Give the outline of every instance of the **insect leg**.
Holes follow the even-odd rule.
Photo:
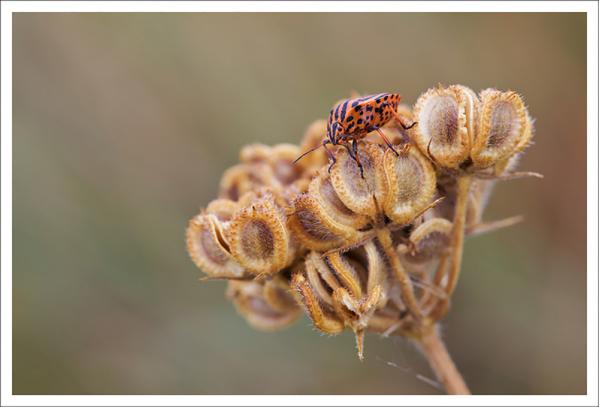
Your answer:
[[[328,172],[330,173],[333,166],[336,162],[336,159],[333,153],[327,148],[327,144],[331,144],[331,141],[328,139],[324,139],[322,145],[325,150],[328,157],[332,162],[328,168]]]
[[[400,125],[403,131],[400,131],[403,139],[403,143],[407,146],[402,148],[402,152],[406,152],[409,148],[410,136],[405,132],[415,126],[418,122],[413,122],[406,126],[405,120],[397,113],[395,109],[391,109],[391,112],[394,117],[395,121]],[[391,105],[388,103],[383,103],[382,106],[385,107]]]
[[[408,130],[415,126],[417,123],[415,121],[408,125],[405,124],[405,119],[403,119],[393,108],[392,110],[392,114],[393,114],[396,121],[404,130]]]
[[[364,179],[364,175],[363,166],[359,158],[358,148],[358,144],[356,139],[355,139],[353,140],[352,141],[352,145],[353,157],[359,167],[362,179]]]
[[[395,149],[393,146],[386,137],[380,128],[376,128],[376,130],[378,133],[383,139],[388,147],[398,156],[399,156],[399,154]]]

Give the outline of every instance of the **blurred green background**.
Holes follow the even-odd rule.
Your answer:
[[[325,118],[331,105],[354,90],[364,93],[397,91],[412,105],[420,93],[437,84],[463,83],[478,91],[489,86],[521,92],[536,120],[536,143],[526,154],[519,168],[542,172],[547,178],[510,181],[497,187],[485,217],[490,220],[523,213],[526,223],[467,242],[464,268],[452,310],[442,327],[451,352],[475,394],[567,394],[586,393],[586,15],[582,14],[86,14],[28,13],[14,16],[13,255],[13,299],[14,393],[21,394],[324,394],[440,394],[417,375],[433,377],[424,359],[405,340],[367,336],[365,363],[357,361],[352,334],[328,339],[315,331],[305,317],[289,329],[276,333],[254,332],[224,298],[224,282],[198,282],[200,274],[185,253],[184,234],[187,220],[216,196],[220,173],[236,163],[239,149],[249,142],[297,142],[312,119]]]

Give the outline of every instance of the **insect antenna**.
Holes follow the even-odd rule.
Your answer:
[[[293,161],[293,164],[297,163],[300,159],[312,152],[316,150],[321,147],[322,147],[322,145],[318,145],[314,147],[303,153]]]

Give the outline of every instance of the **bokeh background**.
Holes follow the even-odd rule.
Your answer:
[[[444,323],[444,335],[456,362],[475,394],[577,394],[586,392],[586,22],[585,14],[91,14],[25,13],[14,16],[13,253],[13,298],[14,394],[440,394],[439,390],[418,376],[433,377],[424,359],[405,340],[367,336],[365,363],[357,361],[352,334],[331,338],[317,334],[305,317],[284,332],[264,333],[252,330],[224,298],[224,282],[198,282],[201,275],[185,253],[184,232],[188,219],[216,196],[220,173],[237,162],[238,150],[249,142],[297,142],[312,120],[325,117],[332,104],[354,90],[364,93],[399,91],[410,105],[426,89],[439,83],[463,83],[478,91],[487,87],[518,90],[524,96],[536,121],[536,143],[526,154],[519,168],[542,172],[547,178],[510,181],[497,187],[485,218],[491,220],[523,213],[526,223],[466,242],[465,265],[451,314]]]

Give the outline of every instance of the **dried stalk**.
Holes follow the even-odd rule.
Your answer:
[[[471,394],[462,376],[456,367],[445,345],[440,336],[438,327],[435,325],[423,330],[422,335],[413,340],[426,357],[437,378],[444,386],[448,394],[453,395],[469,395]]]

